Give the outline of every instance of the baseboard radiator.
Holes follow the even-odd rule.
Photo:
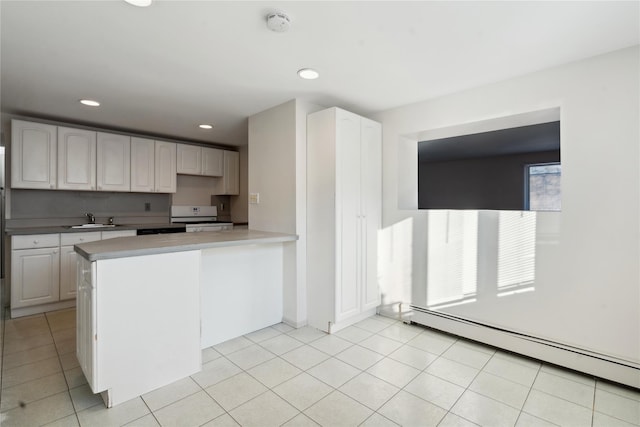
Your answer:
[[[544,339],[473,321],[445,313],[432,311],[425,308],[411,305],[412,313],[410,318],[412,322],[496,347],[546,362],[636,388],[640,389],[640,364],[634,362]]]

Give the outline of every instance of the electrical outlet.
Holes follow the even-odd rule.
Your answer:
[[[144,208],[145,206],[145,211],[147,211],[147,212],[151,210],[151,206],[150,202],[145,202]]]
[[[249,204],[259,204],[259,193],[250,193],[249,196]]]

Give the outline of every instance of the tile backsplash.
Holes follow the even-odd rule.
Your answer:
[[[217,206],[217,214],[218,220],[225,221],[231,221],[231,213],[230,196],[226,196],[222,195],[221,196],[211,195],[211,206]]]
[[[171,194],[102,192],[34,190],[11,189],[10,219],[65,218],[84,218],[85,212],[91,212],[97,217],[122,216],[143,216],[154,216],[169,219],[170,214]]]

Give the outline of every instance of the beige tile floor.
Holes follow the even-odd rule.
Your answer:
[[[1,426],[231,426],[430,426],[553,426],[640,426],[640,391],[619,386],[421,327],[408,325],[385,317],[374,316],[333,335],[328,335],[310,328],[295,329],[279,324],[203,350],[203,370],[197,374],[109,409],[89,389],[75,357],[75,310],[65,310],[5,322],[0,411]]]

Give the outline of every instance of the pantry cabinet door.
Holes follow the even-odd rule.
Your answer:
[[[338,111],[336,115],[336,209],[336,219],[338,220],[336,254],[336,323],[341,321],[360,312],[360,282],[362,265],[360,256],[361,224],[360,189],[360,116],[344,111]]]
[[[361,203],[363,216],[361,248],[362,272],[362,311],[376,308],[381,302],[381,297],[379,287],[377,258],[378,248],[377,231],[381,229],[382,181],[381,171],[382,167],[381,124],[362,117],[361,122]]]

